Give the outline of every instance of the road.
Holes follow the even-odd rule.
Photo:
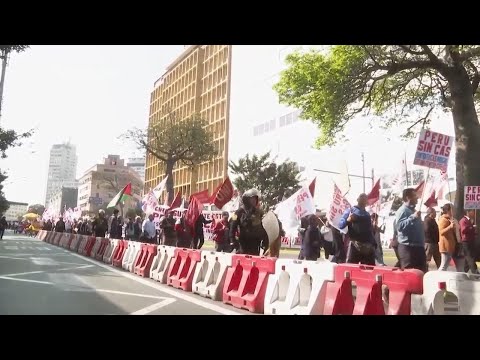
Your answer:
[[[101,315],[163,315],[168,314],[177,315],[233,315],[250,314],[244,311],[160,284],[150,279],[146,279],[38,240],[7,232],[0,244],[0,314],[30,314]]]

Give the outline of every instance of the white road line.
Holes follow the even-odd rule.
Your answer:
[[[19,260],[28,260],[28,261],[31,259],[27,258],[22,258],[7,256],[0,256],[0,258],[8,259]]]
[[[175,302],[176,300],[177,299],[170,298],[166,298],[166,299],[160,302],[146,307],[129,314],[130,315],[145,315],[164,307],[169,305]]]
[[[230,310],[224,308],[220,306],[213,304],[207,302],[198,298],[169,289],[166,285],[157,284],[148,280],[126,272],[118,270],[115,268],[101,263],[92,259],[87,258],[75,253],[69,253],[72,255],[80,258],[91,263],[127,278],[160,291],[167,294],[188,302],[199,306],[218,313],[225,315],[241,315],[240,313]]]
[[[164,300],[167,299],[171,299],[159,296],[150,295],[142,294],[127,292],[112,290],[105,289],[87,288],[78,288],[80,289],[70,290],[67,291],[91,292],[108,293],[114,294],[140,297],[147,298]],[[88,266],[92,266],[94,265],[90,265]]]
[[[0,275],[3,277],[7,277],[20,276],[24,275],[37,274],[51,272],[63,271],[74,270],[80,269],[93,267],[95,265],[81,265],[83,266],[65,268],[59,269],[52,269],[40,271],[25,272],[21,273],[6,274]]]
[[[13,253],[10,255],[19,256],[37,256],[41,255],[37,253],[35,254],[22,253],[18,254],[17,253]],[[52,254],[48,253],[50,254],[41,254],[44,256],[65,256],[70,254],[60,253]]]
[[[54,285],[54,283],[50,282],[33,280],[29,279],[13,278],[8,277],[4,276],[0,276],[0,279],[16,281],[24,282],[37,283],[41,284]]]

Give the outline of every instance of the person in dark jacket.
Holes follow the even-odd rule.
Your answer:
[[[105,237],[105,235],[108,230],[108,221],[105,216],[105,212],[103,210],[99,210],[98,215],[99,216],[93,220],[92,225],[92,233],[97,237]]]
[[[476,264],[475,259],[475,255],[474,246],[476,234],[476,224],[474,224],[475,210],[465,210],[465,216],[459,221],[460,229],[461,245],[463,249],[465,256],[466,264],[465,268],[465,272],[471,271],[472,273],[477,274],[479,273]]]
[[[55,232],[65,232],[65,222],[64,222],[62,217],[60,217],[55,226]]]
[[[114,209],[113,215],[110,218],[108,222],[109,228],[109,238],[112,239],[120,239],[122,238],[122,234],[121,230],[122,228],[121,223],[121,219],[118,215],[119,211],[118,209]]]
[[[139,241],[140,238],[142,233],[142,220],[140,216],[136,216],[135,221],[135,222],[133,225],[133,235],[131,239],[135,241]]]
[[[322,237],[319,227],[319,218],[315,215],[309,215],[308,220],[309,226],[305,232],[304,239],[304,243],[303,247],[305,259],[315,261],[320,257],[320,251],[323,238]]]
[[[216,223],[213,232],[213,236],[212,238],[215,243],[215,251],[220,252],[231,252],[230,246],[229,235],[229,212],[222,212],[222,220]]]
[[[425,249],[427,265],[433,258],[438,270],[441,263],[441,256],[439,250],[439,232],[438,225],[436,221],[436,211],[431,207],[427,209],[427,214],[424,220],[425,242]]]
[[[53,227],[52,221],[49,219],[45,224],[43,228],[43,230],[50,231],[52,231]]]
[[[372,223],[370,214],[365,209],[368,202],[367,194],[360,194],[357,200],[357,205],[351,208],[346,210],[339,222],[339,230],[348,227],[348,234],[350,241],[347,254],[347,263],[361,263],[367,265],[375,265],[375,253],[376,245],[373,233]]]
[[[173,211],[169,211],[164,219],[160,222],[160,227],[163,232],[163,245],[171,246],[175,246],[175,245],[177,241],[177,237],[175,229],[175,224],[176,222],[174,218],[174,213]]]
[[[2,240],[3,239],[4,233],[8,226],[5,215],[0,218],[0,240]]]
[[[210,224],[214,220],[209,220],[205,219],[204,215],[200,214],[195,223],[194,232],[195,230],[195,235],[192,242],[192,248],[195,249],[201,249],[204,243],[204,233],[203,229],[204,225]]]

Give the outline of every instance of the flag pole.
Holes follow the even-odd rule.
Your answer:
[[[424,194],[425,194],[427,188],[426,186],[428,182],[430,170],[430,168],[428,168],[427,172],[426,179],[423,192],[422,193],[421,201],[419,209],[421,212],[421,209],[423,205]]]

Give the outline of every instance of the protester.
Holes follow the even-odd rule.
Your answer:
[[[133,236],[131,239],[135,241],[139,241],[142,233],[142,220],[140,216],[136,216],[135,221],[134,225],[133,223],[133,227],[134,233],[133,231]]]
[[[53,227],[52,221],[49,219],[45,224],[43,228],[43,230],[50,231],[52,231]]]
[[[334,235],[331,227],[327,220],[326,216],[322,216],[321,219],[321,225],[320,232],[322,237],[322,241],[321,246],[324,250],[325,258],[327,260],[331,257],[329,256],[334,254],[334,249],[333,245]]]
[[[394,250],[395,255],[397,259],[397,263],[393,266],[399,268],[401,267],[400,262],[400,257],[398,251],[398,232],[396,223],[396,219],[394,219],[393,224],[393,236],[390,243],[390,247]]]
[[[220,252],[230,252],[229,229],[229,212],[222,212],[222,220],[216,223],[213,232],[212,240],[215,242],[215,251]]]
[[[368,202],[367,195],[361,193],[357,200],[357,205],[345,211],[339,223],[339,230],[348,227],[348,236],[350,240],[347,255],[347,263],[360,263],[368,265],[375,265],[375,241],[373,234],[372,224],[370,214],[365,209]]]
[[[424,232],[423,223],[421,219],[421,212],[414,210],[418,202],[418,198],[415,189],[408,188],[403,191],[403,197],[404,204],[396,211],[396,226],[398,234],[398,250],[400,261],[400,265],[402,269],[414,268],[425,272],[427,271],[426,262],[426,257],[424,247]]]
[[[376,213],[372,213],[371,218],[372,224],[372,228],[375,241],[376,244],[375,255],[376,264],[380,266],[386,266],[384,262],[383,254],[383,250],[381,238],[381,234],[385,234],[385,224],[383,224],[380,228],[378,225],[378,216]]]
[[[309,225],[308,218],[308,216],[305,216],[300,219],[300,226],[298,229],[298,236],[301,242],[301,246],[298,257],[299,260],[303,260],[305,259],[304,252],[304,240],[305,232]]]
[[[330,228],[332,232],[333,238],[333,256],[331,260],[331,262],[338,263],[338,264],[347,262],[346,261],[346,251],[344,239],[344,236],[340,231],[329,224],[327,224]]]
[[[112,239],[121,239],[122,233],[121,235],[121,231],[119,234],[119,222],[118,215],[119,211],[118,209],[114,209],[113,213],[110,217],[108,221],[108,228],[109,238]]]
[[[204,233],[203,226],[212,223],[213,220],[209,220],[205,219],[204,215],[202,214],[201,213],[195,222],[195,226],[194,227],[195,233],[192,244],[194,249],[201,249],[204,243]]]
[[[310,215],[308,218],[308,222],[309,224],[304,236],[304,251],[305,259],[315,261],[320,257],[320,251],[323,238],[320,232],[319,227],[320,219],[315,215]]]
[[[160,226],[163,232],[163,242],[162,240],[163,245],[171,246],[175,246],[176,242],[177,242],[175,228],[175,224],[176,222],[174,218],[174,213],[173,211],[169,211],[166,217],[161,221]]]
[[[8,226],[5,215],[0,218],[0,240],[3,240],[4,233]]]
[[[187,248],[192,247],[193,249],[193,244],[194,240],[192,234],[192,229],[186,225],[185,218],[182,216],[181,218],[177,219],[175,226],[176,237],[177,239],[176,246],[182,248]]]
[[[98,213],[98,217],[93,220],[92,225],[92,233],[97,237],[105,237],[108,230],[108,220],[106,219],[104,210],[99,210]]]
[[[122,231],[124,234],[125,241],[126,240],[130,240],[133,238],[134,234],[134,225],[132,220],[130,219],[132,218],[126,218],[124,222],[123,228]]]
[[[431,207],[427,209],[427,214],[424,220],[425,244],[425,249],[427,265],[428,270],[428,265],[433,257],[434,261],[436,265],[437,269],[440,268],[441,262],[441,256],[439,250],[439,230],[438,225],[436,221],[436,210]]]
[[[149,243],[156,243],[156,229],[154,221],[154,215],[150,214],[147,219],[145,219],[142,225],[142,240]]]
[[[465,255],[466,265],[465,271],[468,272],[469,271],[475,274],[479,274],[475,260],[475,251],[474,249],[476,233],[476,224],[474,224],[475,210],[466,210],[463,218],[459,221],[461,238],[461,244]]]
[[[55,232],[65,232],[65,222],[63,221],[63,217],[60,217],[56,224],[55,225]]]
[[[68,233],[72,233],[72,224],[70,219],[67,219],[65,223],[65,232]]]
[[[460,237],[459,225],[456,225],[453,216],[453,208],[451,204],[445,204],[442,208],[442,214],[438,222],[439,232],[439,249],[441,256],[441,264],[439,268],[440,271],[447,271],[451,260],[454,261],[457,271],[462,272],[464,271],[464,262],[463,249],[460,243]]]

